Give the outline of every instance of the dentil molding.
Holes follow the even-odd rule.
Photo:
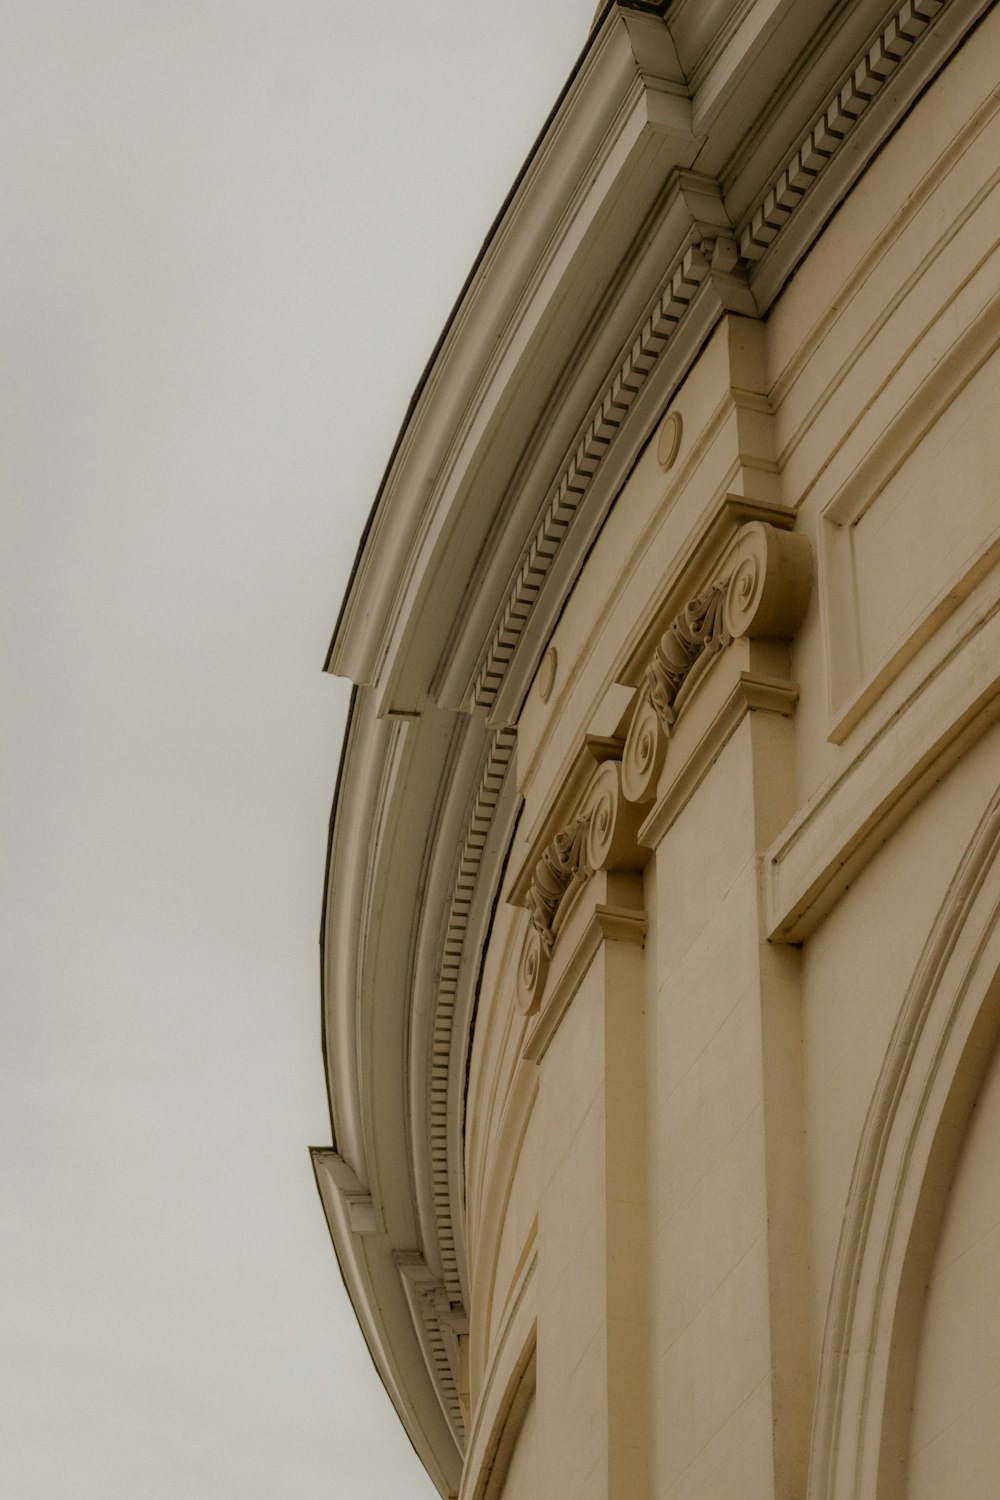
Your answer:
[[[865,48],[841,77],[812,123],[736,227],[731,227],[719,182],[692,172],[679,172],[676,178],[692,203],[692,228],[651,307],[609,377],[580,438],[557,477],[541,519],[525,550],[480,662],[471,695],[471,708],[488,713],[494,712],[509,669],[546,580],[607,452],[653,372],[685,324],[704,286],[714,285],[720,309],[761,316],[771,299],[758,289],[761,266],[777,257],[785,228],[805,217],[801,210],[816,198],[816,188],[851,146],[865,119],[943,12],[957,9],[962,0],[905,0],[893,7]],[[714,199],[713,222],[705,222],[705,206]],[[914,70],[914,88],[922,81]],[[880,144],[873,138],[871,152]]]

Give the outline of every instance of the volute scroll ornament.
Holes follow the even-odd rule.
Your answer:
[[[683,691],[694,668],[707,666],[706,658],[721,653],[738,637],[793,638],[809,601],[812,572],[811,546],[807,537],[782,531],[765,522],[753,521],[740,528],[716,576],[676,615],[656,645],[631,720],[621,759],[607,759],[595,770],[573,820],[551,838],[534,865],[523,900],[530,918],[517,969],[517,1005],[526,1016],[539,1010],[558,931],[574,893],[598,870],[639,869],[644,861],[637,832],[655,798],[669,738],[686,699]]]
[[[652,800],[664,761],[667,738],[660,713],[651,695],[648,683],[641,692],[631,723],[623,752],[622,765],[622,788],[627,799],[634,804],[641,804]]]
[[[801,533],[780,530],[765,522],[755,521],[744,526],[739,533],[729,566],[724,613],[724,624],[729,637],[792,639],[802,622],[808,605],[812,580],[812,549],[808,537]]]
[[[796,633],[808,606],[812,577],[812,550],[807,536],[780,530],[765,522],[753,521],[742,527],[723,566],[722,575],[706,587],[677,614],[655,647],[624,746],[622,782],[626,798],[638,804],[653,800],[667,745],[683,703],[677,701],[692,669],[705,657],[722,652],[734,639],[767,637],[790,640]]]
[[[517,1002],[520,1012],[529,1015],[538,1010],[556,937],[556,924],[565,899],[600,869],[620,869],[634,863],[637,823],[635,811],[623,793],[620,761],[604,761],[591,779],[578,816],[552,838],[534,867],[525,901],[530,917],[517,970]]]
[[[553,925],[561,902],[573,883],[585,881],[591,872],[586,857],[589,828],[589,816],[580,816],[568,827],[555,835],[536,864],[528,890],[526,903],[530,916],[530,924],[522,948],[517,977],[518,1006],[523,1013],[530,1014],[537,1009],[546,980],[554,939]]]
[[[714,584],[684,607],[661,638],[645,675],[651,701],[664,728],[669,731],[676,719],[675,700],[691,669],[702,654],[718,652],[728,645],[732,637],[726,629],[724,604],[726,599],[727,583],[723,581]]]
[[[558,833],[543,853],[535,868],[528,894],[528,905],[533,925],[541,935],[547,950],[552,951],[552,926],[562,898],[575,879],[585,879],[589,872],[585,856],[590,821],[585,817],[580,817],[568,828]]]
[[[525,936],[517,969],[516,990],[517,1009],[524,1015],[532,1015],[538,1010],[548,973],[551,942],[546,944],[543,934],[532,923]]]
[[[622,794],[620,761],[604,761],[592,779],[585,804],[588,827],[586,853],[589,870],[625,868],[633,864],[636,847],[636,821]]]

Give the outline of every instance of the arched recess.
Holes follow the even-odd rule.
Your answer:
[[[493,1344],[492,1358],[472,1414],[460,1492],[461,1500],[500,1500],[509,1468],[529,1408],[533,1408],[536,1382],[537,1306],[535,1274],[537,1223],[534,1223]]]
[[[535,1328],[532,1324],[529,1338],[520,1351],[516,1362],[509,1372],[499,1405],[493,1414],[488,1444],[474,1467],[467,1466],[468,1482],[463,1485],[463,1490],[475,1500],[501,1500],[513,1467],[519,1469],[519,1477],[515,1485],[516,1495],[532,1493],[531,1480],[538,1472],[538,1442],[535,1427],[536,1362],[535,1357]]]
[[[944,1207],[970,1113],[1000,1030],[1000,790],[992,798],[949,887],[908,988],[869,1109],[854,1168],[836,1258],[821,1355],[808,1490],[809,1500],[904,1500],[911,1397],[925,1290]]]
[[[916,1366],[906,1472],[907,1500],[979,1500],[996,1494],[1000,1463],[1000,1263],[1000,1045],[994,1051],[972,1114],[945,1208],[924,1308]]]

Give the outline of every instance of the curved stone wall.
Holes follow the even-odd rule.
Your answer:
[[[359,682],[332,845],[326,1012],[336,1149],[317,1153],[317,1176],[345,1274],[387,1385],[443,1496],[677,1500],[720,1494],[873,1500],[953,1493],[977,1495],[995,1457],[988,1409],[997,1351],[989,1182],[1000,974],[1000,447],[999,11],[954,0],[828,7],[736,7],[711,37],[691,6],[610,5],[450,324],[390,468],[331,659]]]

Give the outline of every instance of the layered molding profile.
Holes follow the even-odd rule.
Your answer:
[[[740,258],[750,266],[767,256],[775,240],[842,147],[853,130],[949,0],[904,0],[883,25],[874,39],[837,86],[831,96],[748,217],[738,236]]]
[[[465,953],[467,932],[486,844],[511,763],[517,735],[504,728],[493,735],[469,820],[451,899],[440,967],[440,978],[435,1007],[432,1050],[429,1121],[432,1191],[443,1280],[452,1307],[464,1307],[464,1297],[456,1247],[456,1206],[452,1203],[454,1186],[450,1170],[455,1148],[448,1138],[449,1091],[456,1004]]]
[[[882,721],[793,819],[765,855],[763,870],[766,931],[772,941],[797,944],[805,940],[908,813],[960,757],[1000,718],[1000,603],[996,602],[957,620],[950,640],[945,636],[943,656],[915,684],[884,705]],[[856,774],[863,763],[865,778]]]
[[[464,1445],[466,1420],[461,1397],[462,1340],[468,1333],[468,1318],[463,1270],[459,1262],[459,1235],[464,1206],[462,1178],[462,1092],[465,1079],[454,1069],[455,1048],[464,1057],[468,1037],[455,1035],[462,977],[469,962],[467,939],[486,847],[510,769],[517,735],[504,728],[491,736],[452,888],[433,1018],[428,1121],[431,1195],[435,1241],[442,1276],[434,1276],[417,1251],[397,1259],[427,1363],[458,1446]]]
[[[808,537],[753,520],[738,530],[713,576],[675,616],[654,646],[630,720],[620,759],[603,759],[574,803],[571,815],[534,850],[513,886],[511,899],[528,910],[528,923],[517,971],[517,1004],[524,1015],[533,1015],[539,1010],[556,940],[577,895],[597,871],[640,871],[664,826],[654,809],[669,742],[685,706],[713,662],[737,639],[789,642],[807,613],[813,576],[812,549]],[[713,756],[718,753],[720,731],[727,737],[744,711],[758,707],[787,716],[794,708],[798,692],[787,680],[762,680],[745,673],[705,737]],[[559,818],[558,799],[546,827]]]
[[[575,450],[567,462],[546,505],[544,515],[526,551],[477,676],[473,694],[473,707],[487,711],[494,706],[508,666],[558,551],[607,450],[699,290],[713,270],[730,279],[737,258],[735,243],[728,234],[711,237],[712,225],[698,220],[690,232],[693,242],[687,246],[598,403]],[[679,174],[682,194],[687,190],[692,212],[722,211],[717,186],[689,172]],[[732,300],[743,302],[738,311],[756,311],[745,297]]]
[[[532,806],[512,886],[504,875],[519,806],[510,771],[525,694],[597,535],[666,412],[679,440],[674,396],[725,313],[761,319],[855,182],[984,7],[985,0],[903,0],[874,25],[879,0],[810,23],[789,4],[733,5],[710,38],[701,21],[690,79],[677,64],[670,6],[624,2],[605,6],[590,47],[491,236],[410,409],[366,541],[329,662],[357,682],[344,782],[342,849],[334,846],[325,920],[327,1064],[337,1148],[314,1151],[315,1172],[346,1280],[377,1364],[410,1435],[444,1496],[458,1493],[464,1451],[498,1483],[485,1456],[512,1438],[533,1350],[532,1278],[526,1279],[502,1362],[471,1418],[464,1399],[468,1348],[464,1118],[469,1042],[483,953],[500,891],[509,889],[525,927],[511,1027],[522,1061],[539,1061],[588,963],[604,941],[643,942],[640,870],[747,713],[793,714],[797,699],[789,648],[810,601],[811,551],[782,500],[780,452],[719,485],[670,552],[660,594],[629,636],[608,633],[627,715],[565,769],[549,752],[559,790]],[[971,620],[972,597],[950,624],[953,652],[915,689],[900,658],[898,702],[869,745],[848,741],[870,685],[852,679],[837,702],[849,764],[767,851],[762,865],[769,937],[799,942],[934,776],[1000,713],[1000,675],[980,672],[968,703],[960,652],[995,653],[1000,616]],[[550,663],[551,723],[572,703],[574,662],[568,649]],[[767,386],[733,382],[726,401],[769,419]],[[849,777],[863,755],[880,801],[875,819],[857,800]],[[733,68],[758,79],[744,113],[726,92]],[[697,429],[691,420],[671,483],[681,491]],[[765,35],[757,52],[740,33],[752,21]],[[830,510],[823,525],[845,528],[851,517]]]
[[[651,374],[690,313],[699,292],[710,281],[719,293],[719,310],[763,314],[797,261],[783,266],[782,278],[762,296],[759,273],[785,230],[856,135],[864,119],[941,14],[961,0],[907,0],[895,6],[837,84],[824,106],[738,229],[731,229],[719,183],[690,171],[676,174],[681,191],[690,193],[693,224],[686,245],[635,336],[612,373],[572,454],[566,461],[520,563],[478,669],[470,703],[478,711],[494,712],[509,668],[557,556],[615,434],[622,427]],[[855,178],[880,144],[881,135],[853,153],[850,170]],[[796,253],[802,254],[819,229],[815,224]],[[520,704],[511,703],[505,712],[514,715]],[[711,213],[708,224],[699,215]]]

